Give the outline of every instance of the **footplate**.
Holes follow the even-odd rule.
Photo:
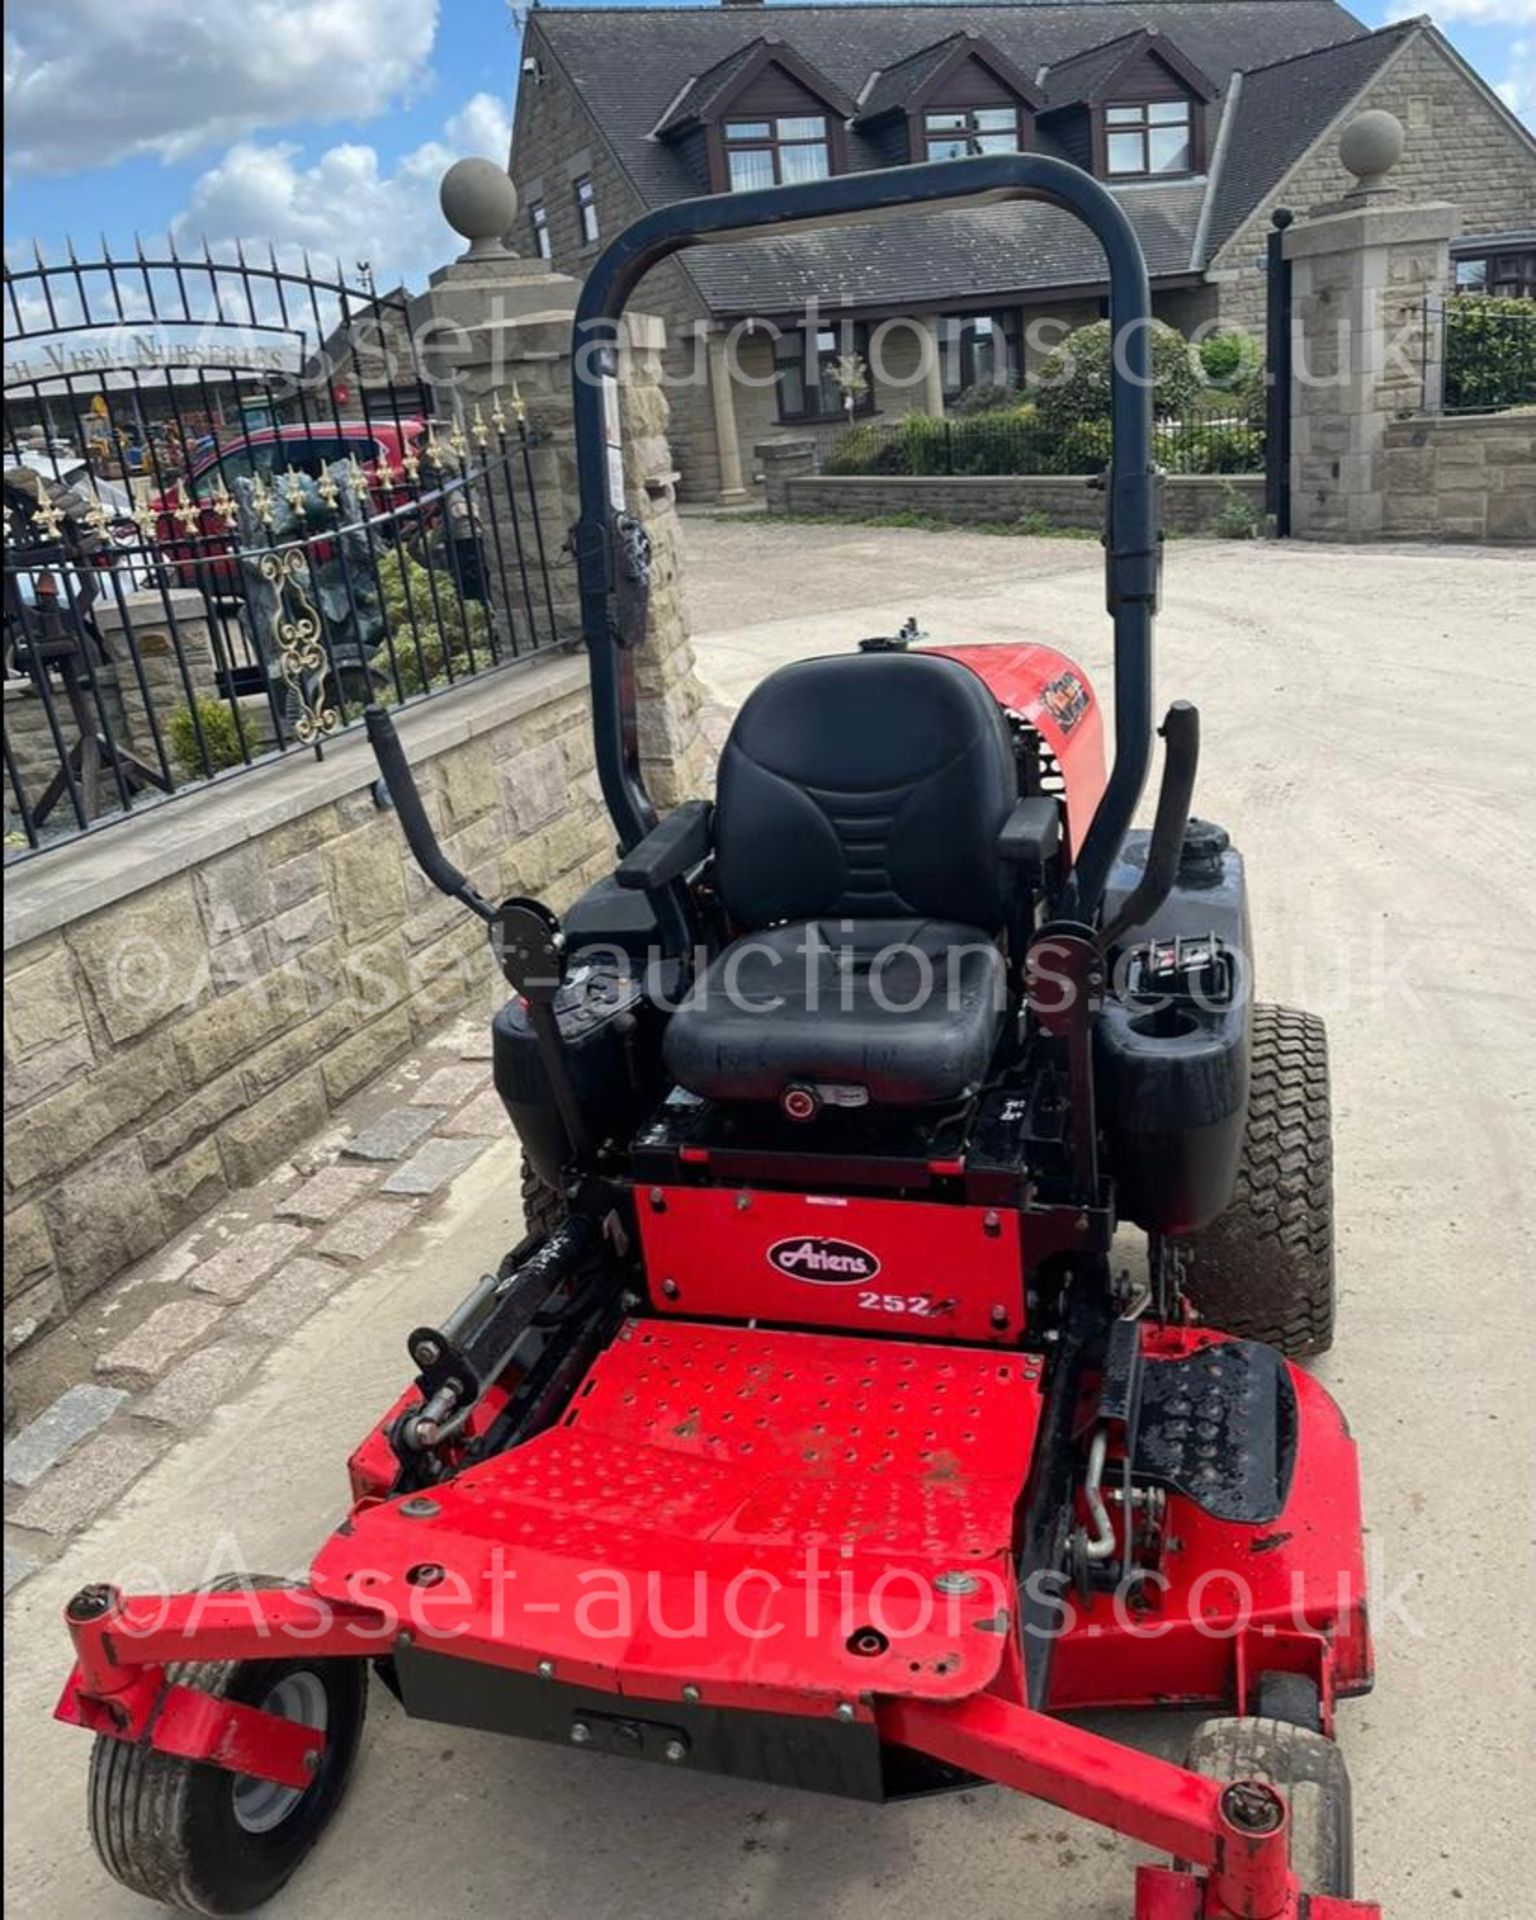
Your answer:
[[[1145,1360],[1133,1470],[1182,1494],[1217,1519],[1248,1524],[1270,1523],[1284,1510],[1295,1465],[1298,1422],[1295,1391],[1282,1356],[1274,1349],[1256,1342],[1233,1340],[1210,1345],[1181,1360]]]

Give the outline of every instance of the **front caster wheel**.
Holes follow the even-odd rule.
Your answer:
[[[325,1829],[342,1800],[355,1760],[366,1711],[367,1670],[365,1661],[297,1658],[183,1665],[169,1670],[171,1680],[317,1727],[326,1734],[322,1758],[310,1785],[298,1790],[98,1735],[91,1757],[88,1790],[92,1843],[108,1872],[130,1890],[180,1912],[214,1916],[243,1914],[263,1904],[283,1886]]]
[[[1319,1732],[1281,1720],[1254,1716],[1207,1720],[1196,1728],[1185,1759],[1190,1770],[1224,1782],[1255,1778],[1279,1789],[1287,1798],[1291,1818],[1290,1863],[1304,1892],[1347,1898],[1353,1894],[1352,1821],[1350,1782],[1341,1749]]]

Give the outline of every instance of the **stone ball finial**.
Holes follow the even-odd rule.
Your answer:
[[[1385,183],[1385,177],[1401,158],[1405,143],[1404,128],[1395,115],[1382,109],[1373,109],[1356,116],[1343,129],[1338,142],[1338,153],[1343,166],[1356,177],[1355,192],[1381,191]]]
[[[471,242],[464,259],[498,258],[506,253],[505,237],[513,228],[518,206],[517,191],[504,169],[488,159],[472,157],[459,160],[447,169],[440,186],[440,207],[450,227]]]

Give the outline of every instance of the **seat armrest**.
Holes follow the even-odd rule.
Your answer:
[[[1017,801],[999,833],[998,850],[1000,859],[1007,865],[1029,865],[1042,869],[1056,854],[1060,845],[1060,803],[1053,795],[1037,795]]]
[[[705,800],[686,801],[661,821],[619,864],[615,877],[620,888],[652,891],[678,880],[707,857],[712,843],[712,805]]]

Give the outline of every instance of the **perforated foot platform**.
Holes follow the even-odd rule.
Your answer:
[[[404,1620],[424,1590],[436,1620],[467,1619],[466,1639],[493,1638],[512,1667],[550,1661],[560,1676],[600,1684],[622,1671],[625,1688],[675,1698],[682,1684],[719,1683],[745,1705],[876,1691],[947,1699],[980,1690],[998,1673],[1017,1587],[1011,1557],[1015,1509],[1028,1473],[1039,1416],[1039,1359],[1024,1354],[648,1320],[629,1323],[591,1369],[560,1425],[430,1491],[425,1520],[417,1502],[394,1500],[355,1514],[314,1563],[319,1590],[396,1608]],[[423,1589],[422,1564],[444,1569]]]
[[[1134,1461],[1135,1471],[1161,1481],[1219,1519],[1256,1525],[1274,1520],[1285,1507],[1295,1463],[1298,1422],[1296,1396],[1284,1359],[1275,1349],[1255,1342],[1223,1340],[1181,1360],[1148,1359],[1144,1371]]]

